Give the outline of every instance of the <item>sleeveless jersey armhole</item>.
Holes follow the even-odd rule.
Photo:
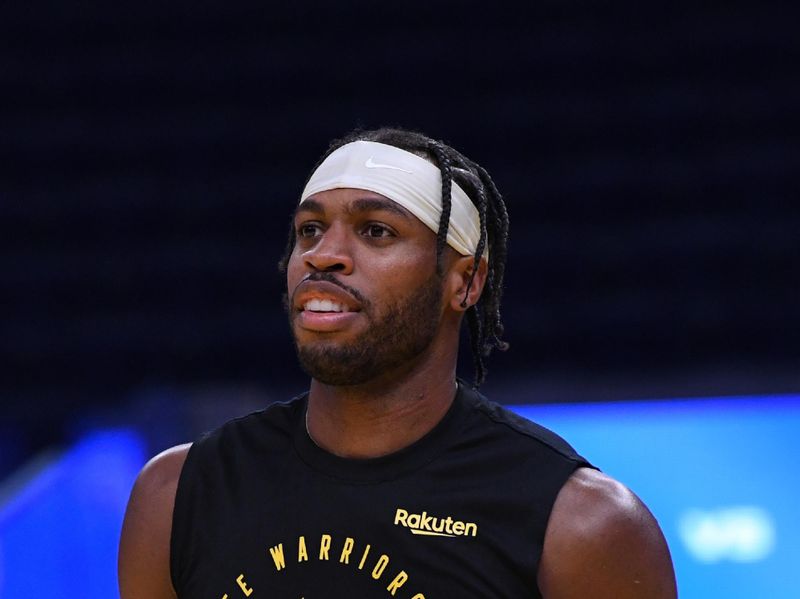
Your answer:
[[[180,473],[173,507],[170,540],[170,578],[177,597],[181,597],[182,591],[185,587],[187,571],[193,558],[190,551],[194,545],[192,521],[194,523],[192,493],[189,481],[197,480],[195,473],[201,462],[197,457],[203,439],[201,438],[192,444],[188,452]]]

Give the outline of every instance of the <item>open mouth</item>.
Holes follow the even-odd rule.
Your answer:
[[[317,313],[346,312],[350,311],[347,305],[327,299],[318,299],[314,298],[305,302],[303,306],[303,310]]]
[[[299,328],[318,333],[330,333],[343,330],[354,325],[359,319],[364,306],[356,294],[350,292],[341,285],[325,281],[304,281],[297,286],[293,299],[293,303]]]

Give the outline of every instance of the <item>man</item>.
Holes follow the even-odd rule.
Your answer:
[[[677,596],[667,545],[653,516],[628,489],[594,469],[558,436],[497,406],[455,377],[461,319],[468,321],[479,385],[485,375],[484,358],[492,347],[504,348],[499,309],[508,219],[502,199],[486,171],[446,145],[410,131],[384,129],[354,134],[333,144],[309,177],[294,217],[287,252],[281,263],[287,278],[286,308],[300,363],[311,376],[310,391],[294,400],[233,421],[193,443],[168,450],[146,464],[132,492],[121,539],[119,576],[122,599],[199,598],[433,598],[666,599]]]

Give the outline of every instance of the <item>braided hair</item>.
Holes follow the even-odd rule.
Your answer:
[[[442,274],[444,249],[446,245],[450,219],[452,183],[456,182],[470,198],[478,210],[480,223],[480,235],[474,258],[474,264],[462,305],[466,308],[466,300],[485,249],[489,246],[488,269],[486,284],[478,302],[466,310],[466,314],[475,373],[473,385],[477,388],[484,382],[487,372],[485,360],[494,348],[504,351],[510,346],[501,339],[504,331],[500,311],[506,258],[509,219],[505,204],[500,193],[486,170],[448,145],[417,132],[395,128],[382,128],[374,130],[356,130],[342,138],[334,140],[312,170],[312,174],[331,153],[343,145],[360,140],[376,142],[394,146],[422,157],[436,165],[441,170],[442,196],[442,210],[436,240],[437,273]],[[284,273],[295,244],[295,233],[292,225],[284,254],[279,263],[279,267]]]

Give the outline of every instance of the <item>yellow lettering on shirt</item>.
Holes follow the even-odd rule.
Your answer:
[[[391,582],[387,587],[387,591],[391,592],[393,596],[395,595],[397,590],[408,580],[408,575],[405,571],[401,571]]]
[[[343,546],[340,558],[340,563],[349,564],[349,558],[354,546],[354,538],[347,537]]]
[[[253,593],[253,589],[248,587],[246,581],[244,581],[244,574],[241,574],[237,577],[236,581],[245,596],[248,597]]]
[[[372,571],[372,576],[375,580],[379,579],[386,567],[389,561],[389,557],[385,554],[382,554]]]
[[[370,551],[371,546],[372,545],[368,544],[366,546],[358,567],[359,570],[362,570],[366,561],[368,555]]]
[[[284,557],[283,546],[281,542],[280,544],[274,547],[270,547],[269,550],[275,565],[277,571],[279,571],[285,568],[285,561]]]
[[[331,544],[331,535],[323,534],[320,542],[319,559],[328,561],[329,557],[328,555]]]

